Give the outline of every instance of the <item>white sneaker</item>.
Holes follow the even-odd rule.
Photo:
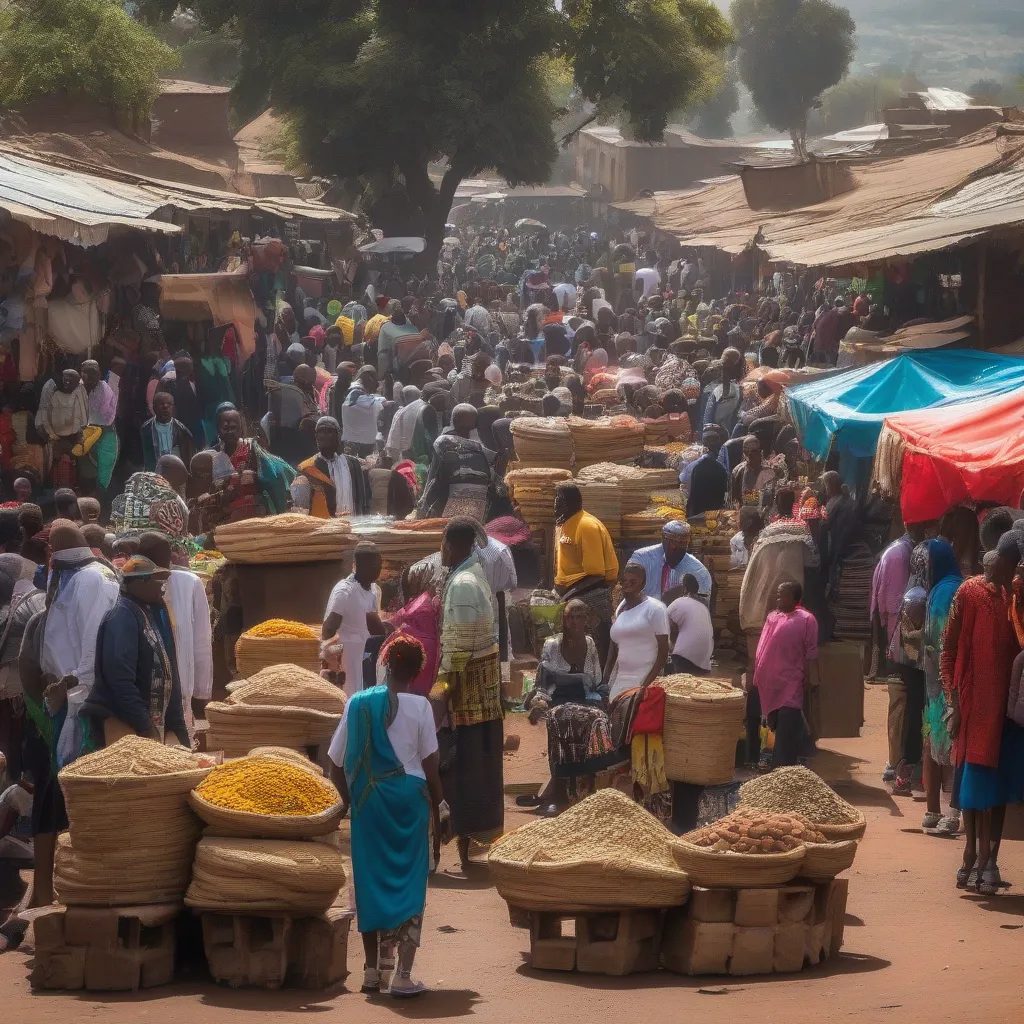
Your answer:
[[[414,980],[409,976],[396,973],[390,985],[390,996],[397,998],[413,998],[422,994],[428,990],[427,987],[423,982]]]
[[[948,815],[942,817],[936,826],[935,831],[943,835],[955,836],[960,833],[961,824],[959,815]]]
[[[932,830],[938,827],[942,819],[942,815],[938,812],[926,812],[922,821],[921,829],[926,830]]]
[[[361,988],[361,992],[365,993],[378,992],[380,989],[380,972],[374,968],[364,968],[364,976]]]

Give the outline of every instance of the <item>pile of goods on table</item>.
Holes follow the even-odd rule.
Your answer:
[[[354,548],[356,540],[348,520],[341,518],[322,519],[298,513],[286,513],[278,515],[244,520],[219,526],[215,530],[215,542],[218,550],[231,562],[248,564],[291,563],[336,560]]]
[[[523,417],[512,420],[510,427],[519,468],[538,467],[570,469],[573,464],[573,436],[566,420],[558,417]]]
[[[571,434],[577,469],[601,462],[631,462],[640,456],[644,447],[644,425],[631,416],[619,415],[594,420],[571,416],[566,421]]]
[[[678,495],[678,476],[672,469],[643,469],[632,466],[624,466],[609,462],[599,462],[581,469],[578,474],[578,481],[606,482],[611,481],[617,482],[622,492],[621,509],[623,516],[640,512],[650,506],[652,492],[673,488]]]

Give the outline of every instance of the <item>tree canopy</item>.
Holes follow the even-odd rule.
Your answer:
[[[757,111],[768,125],[777,130],[790,132],[797,155],[804,156],[808,112],[819,103],[824,91],[839,82],[847,73],[855,48],[855,25],[848,11],[826,0],[733,0],[730,12],[739,48],[739,71],[741,79],[750,91]]]
[[[670,111],[686,105],[705,88],[731,35],[728,25],[710,0],[563,0],[560,11],[550,0],[298,0],[285,5],[274,0],[195,0],[190,6],[210,30],[228,25],[240,40],[241,67],[235,94],[243,112],[256,113],[269,103],[292,120],[304,162],[313,171],[354,179],[378,194],[398,184],[407,194],[433,250],[439,243],[456,188],[462,179],[493,169],[513,186],[545,182],[558,152],[551,125],[558,112],[550,85],[552,60],[560,62],[578,95],[597,104],[603,115],[614,113],[638,140],[660,140]],[[146,15],[169,17],[177,0],[142,0]]]
[[[0,103],[13,107],[43,95],[62,92],[89,97],[135,119],[147,112],[158,92],[160,78],[176,65],[174,53],[142,25],[131,19],[119,4],[106,0],[12,0],[0,16]]]
[[[735,62],[729,62],[721,78],[717,87],[708,99],[691,107],[684,115],[684,119],[696,134],[708,138],[728,138],[733,136],[732,118],[740,108],[740,97],[738,85],[739,77]]]

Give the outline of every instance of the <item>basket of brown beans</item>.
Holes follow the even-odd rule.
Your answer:
[[[674,844],[673,852],[677,862],[689,875],[694,884],[711,887],[767,887],[788,883],[800,873],[806,850],[805,843],[824,843],[825,839],[809,821],[796,814],[777,814],[746,810],[740,810],[684,836]]]

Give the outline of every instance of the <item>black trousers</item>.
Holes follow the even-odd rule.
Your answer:
[[[906,704],[901,746],[901,760],[908,765],[916,765],[922,762],[923,752],[923,743],[922,732],[925,701],[925,678],[923,670],[911,665],[899,665],[899,673],[906,690]]]
[[[699,667],[685,657],[672,654],[671,661],[673,671],[677,673],[683,673],[700,676],[705,676],[710,675],[710,671]]]
[[[767,715],[769,727],[776,733],[772,756],[771,768],[797,764],[800,758],[813,754],[813,745],[801,708],[780,708]],[[762,711],[759,693],[754,686],[747,691],[746,721],[747,761],[756,765],[759,761],[761,752],[760,731]]]

